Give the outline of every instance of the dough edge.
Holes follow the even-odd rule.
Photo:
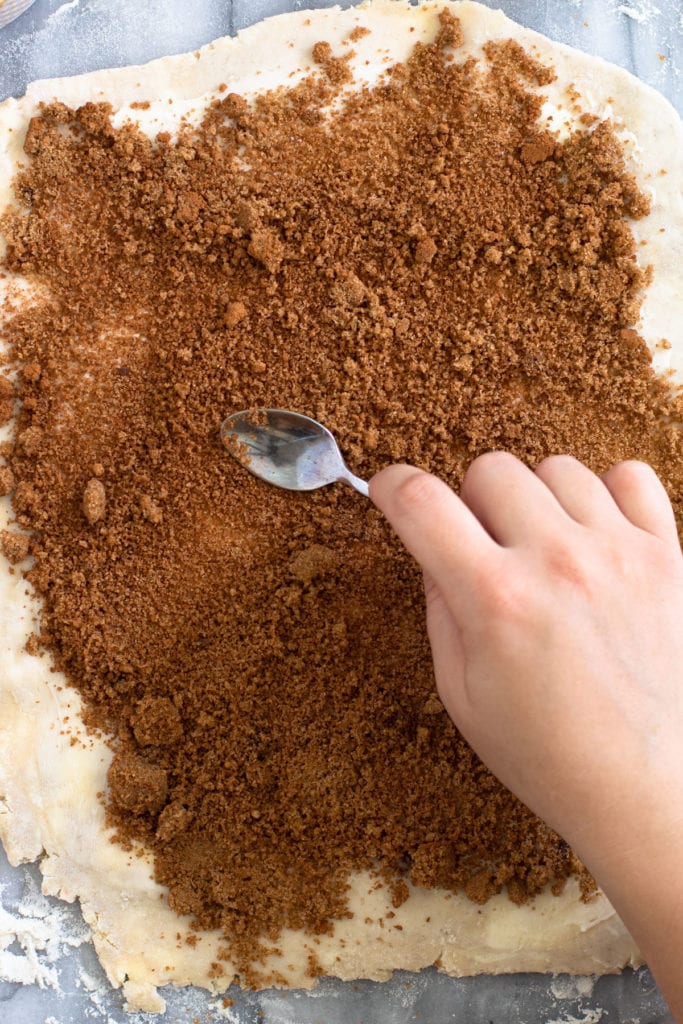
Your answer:
[[[678,296],[676,268],[683,260],[683,127],[673,108],[660,95],[623,70],[520,27],[501,13],[464,0],[443,0],[411,8],[404,0],[375,0],[361,7],[297,12],[266,20],[234,37],[217,40],[196,53],[162,58],[147,65],[32,83],[25,98],[0,104],[0,212],[11,200],[9,183],[20,160],[26,124],[39,102],[58,98],[72,105],[107,98],[121,115],[144,122],[145,114],[129,109],[131,101],[174,96],[174,113],[190,112],[223,81],[230,90],[246,93],[296,81],[312,68],[309,56],[313,43],[326,38],[337,48],[355,25],[366,25],[372,33],[353,44],[356,77],[364,77],[363,60],[376,57],[377,45],[391,46],[392,59],[402,59],[418,39],[433,39],[438,11],[447,6],[462,20],[468,50],[476,51],[488,39],[513,37],[537,56],[555,64],[559,82],[540,91],[556,101],[571,82],[584,99],[584,109],[628,127],[620,131],[631,167],[654,203],[650,217],[632,226],[655,270],[639,326],[654,353],[656,367],[683,370],[683,299]],[[208,977],[221,942],[218,933],[201,933],[195,946],[187,945],[188,919],[177,918],[164,901],[164,890],[152,881],[150,857],[126,852],[109,841],[100,800],[111,755],[107,746],[80,729],[81,741],[72,745],[69,733],[78,731],[80,698],[60,674],[51,672],[48,656],[30,657],[23,648],[36,620],[36,608],[21,577],[4,573],[1,578],[0,647],[3,666],[0,691],[0,835],[12,864],[40,859],[44,892],[70,901],[79,898],[100,959],[113,986],[123,985],[129,1009],[164,1011],[158,986],[196,984],[218,993],[228,987],[234,972],[227,962],[220,977]],[[350,905],[354,918],[336,923],[334,935],[314,939],[296,931],[283,934],[280,954],[267,962],[287,987],[311,988],[316,980],[305,971],[311,953],[327,974],[346,979],[387,979],[395,969],[417,970],[434,963],[453,976],[531,971],[582,974],[610,973],[643,962],[634,943],[603,893],[583,904],[573,880],[558,898],[545,891],[531,904],[517,908],[502,893],[480,908],[459,894],[412,889],[408,901],[393,909],[387,889],[366,873],[351,879]],[[9,500],[0,500],[0,527],[10,522]]]

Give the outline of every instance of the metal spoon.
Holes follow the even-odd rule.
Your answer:
[[[253,474],[269,483],[291,490],[308,491],[339,481],[346,482],[364,496],[369,497],[368,483],[350,472],[344,461],[336,441],[330,431],[313,419],[297,413],[274,409],[251,409],[232,414],[221,424],[221,438],[232,455]]]

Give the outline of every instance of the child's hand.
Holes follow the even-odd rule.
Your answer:
[[[370,481],[371,497],[425,570],[427,617],[438,691],[453,721],[499,779],[571,843],[611,897],[661,974],[660,985],[674,982],[647,928],[653,915],[660,935],[669,934],[669,922],[663,920],[676,906],[679,922],[683,921],[683,560],[668,495],[651,469],[634,461],[614,466],[601,480],[572,457],[550,457],[533,472],[508,453],[492,453],[477,459],[467,472],[459,498],[445,483],[410,466],[391,466]],[[679,923],[674,987],[667,990],[683,1014],[683,923]]]

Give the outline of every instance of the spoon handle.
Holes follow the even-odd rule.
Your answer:
[[[354,488],[357,492],[366,497],[369,498],[369,487],[367,482],[353,474],[345,467],[346,472],[338,479],[347,483]]]

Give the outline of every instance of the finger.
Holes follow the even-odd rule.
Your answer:
[[[601,478],[624,516],[634,525],[664,540],[678,542],[678,536],[674,514],[669,498],[663,485],[652,468],[645,463],[633,460],[629,460],[617,464],[609,469]]]
[[[472,513],[452,490],[441,480],[417,468],[405,465],[393,465],[379,473],[370,480],[370,497],[387,518],[406,547],[437,585],[451,608],[457,612],[469,612],[476,597],[478,582],[500,550]]]
[[[568,515],[577,522],[587,526],[602,525],[610,515],[618,514],[618,508],[610,492],[600,478],[575,458],[567,455],[559,455],[547,458],[540,463],[535,471],[537,477],[545,484]]]
[[[497,542],[506,547],[522,544],[530,539],[536,540],[554,529],[559,517],[568,522],[568,518],[552,493],[535,474],[511,454],[502,451],[487,453],[475,459],[467,470],[460,493],[461,498]]]
[[[436,683],[439,696],[451,718],[457,723],[460,716],[464,714],[466,703],[464,680],[464,650],[458,625],[451,612],[445,599],[432,577],[425,573],[424,577],[427,611],[427,627],[431,648]]]

